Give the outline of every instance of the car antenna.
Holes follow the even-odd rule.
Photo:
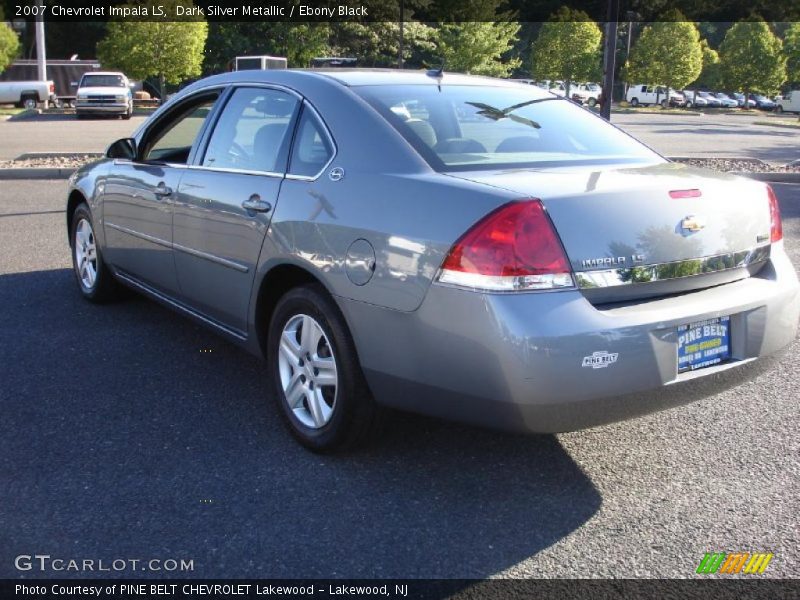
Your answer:
[[[438,79],[442,79],[445,65],[445,60],[443,57],[441,65],[438,69],[430,69],[427,71],[427,75]]]

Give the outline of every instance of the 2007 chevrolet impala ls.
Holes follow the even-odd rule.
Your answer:
[[[800,304],[797,275],[784,250],[778,205],[772,189],[762,183],[673,164],[585,109],[530,85],[439,72],[287,70],[231,73],[200,80],[172,98],[130,137],[111,144],[105,160],[79,170],[70,180],[66,221],[79,290],[89,301],[109,301],[122,283],[202,322],[263,357],[281,414],[298,441],[317,451],[363,442],[376,428],[387,406],[490,426],[533,432],[560,432],[631,417],[708,396],[752,377],[795,338]]]

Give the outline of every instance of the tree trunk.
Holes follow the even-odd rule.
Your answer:
[[[160,99],[162,104],[164,103],[166,99],[165,92],[165,78],[164,74],[160,74],[159,77],[159,87]]]

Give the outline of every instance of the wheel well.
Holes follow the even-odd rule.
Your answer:
[[[268,328],[274,310],[280,298],[291,289],[305,284],[316,283],[324,288],[319,280],[308,271],[295,265],[286,264],[275,267],[268,272],[261,282],[256,304],[255,319],[258,341],[262,352],[266,357]]]
[[[82,193],[74,189],[70,194],[68,200],[66,212],[66,222],[68,239],[70,244],[72,243],[70,236],[70,231],[72,219],[76,209],[81,203],[85,203],[86,200]]]

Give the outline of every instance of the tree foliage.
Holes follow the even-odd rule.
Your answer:
[[[485,22],[472,21],[456,23],[442,23],[436,34],[436,46],[438,54],[444,62],[446,70],[475,74],[506,77],[521,64],[520,59],[508,57],[520,28],[519,24],[511,21]]]
[[[718,52],[709,46],[708,42],[705,39],[701,41],[702,55],[702,70],[700,76],[695,83],[697,87],[703,89],[716,89],[723,87],[720,75],[720,61]]]
[[[727,87],[745,92],[758,92],[769,94],[776,92],[786,79],[786,57],[783,56],[781,40],[773,34],[766,22],[762,20],[745,20],[737,23],[729,29],[720,47],[720,74]]]
[[[0,74],[6,67],[13,62],[17,55],[19,50],[19,40],[17,34],[13,31],[9,25],[4,22],[0,21]]]
[[[370,67],[388,67],[397,65],[399,53],[400,22],[372,22],[368,23],[348,22],[341,22],[332,25],[331,50],[334,55],[359,58],[359,66]],[[408,21],[403,25],[403,56],[406,67],[418,67],[430,60],[436,48],[435,29],[423,23]]]
[[[701,72],[703,55],[698,28],[694,23],[679,19],[681,15],[676,11],[672,11],[665,16],[663,21],[654,22],[644,27],[640,36],[633,48],[625,70],[627,82],[660,85],[675,89],[684,88],[697,79]]]
[[[562,7],[551,16],[551,20],[543,24],[532,46],[531,69],[532,78],[538,79],[563,80],[567,83],[593,80],[599,77],[601,69],[601,54],[600,50],[602,33],[598,24],[590,20],[585,12]]]
[[[784,37],[783,48],[787,61],[786,65],[788,81],[795,83],[800,83],[800,22],[796,22],[791,24]]]
[[[190,21],[143,21],[130,19],[109,21],[105,37],[97,44],[98,58],[105,67],[119,69],[134,79],[143,79],[150,76],[158,76],[163,98],[165,82],[175,84],[200,75],[205,44],[208,33],[208,25],[204,20]],[[165,7],[180,4],[186,7],[194,6],[192,2],[177,0],[158,0],[158,4]],[[174,9],[167,8],[168,14],[175,14]]]
[[[256,55],[269,55],[286,57],[290,68],[308,67],[312,58],[328,54],[330,27],[327,23],[298,23],[275,21],[251,21],[247,22],[212,22],[206,49],[203,71],[208,74],[226,71],[229,61],[237,56]]]

